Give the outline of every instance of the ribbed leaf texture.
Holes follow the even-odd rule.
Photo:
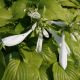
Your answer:
[[[0,0],[0,80],[80,80],[80,0]],[[69,48],[67,48],[70,53],[70,55],[67,55],[67,68],[64,70],[62,67],[59,62],[59,51],[61,44],[61,37],[63,31],[65,36],[65,41]],[[3,43],[2,39],[6,37],[15,35],[22,34],[29,31],[29,30],[33,31],[20,43],[19,44],[12,47],[7,47],[3,45]],[[40,42],[42,38],[43,40],[42,46],[39,46],[37,47],[43,49],[39,52],[36,52],[36,47],[38,39],[39,35],[39,31],[40,33],[41,31],[42,37],[40,35]],[[34,30],[32,30],[32,26],[34,23],[38,23],[37,24]],[[45,31],[47,32],[43,32],[43,29],[47,30]],[[49,22],[53,22],[54,23],[49,23]],[[64,23],[63,27],[61,24],[63,24]],[[49,31],[54,30],[51,32]],[[73,38],[74,36],[75,40]],[[73,36],[70,35],[72,34]],[[23,37],[25,36],[24,34]],[[53,35],[52,33],[53,31]],[[58,37],[59,35],[59,39]],[[39,42],[38,43],[40,45]]]

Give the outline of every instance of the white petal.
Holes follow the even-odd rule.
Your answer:
[[[57,43],[60,48],[62,44],[61,41],[61,37],[54,31],[50,29],[49,30],[49,31],[52,35],[54,38],[54,39]],[[65,41],[65,45],[68,53],[66,54],[70,55],[71,52],[70,49],[66,43]]]
[[[43,36],[41,32],[40,31],[39,36],[37,41],[36,52],[41,52],[42,50]]]
[[[66,26],[66,23],[61,21],[48,21],[48,24],[52,25],[53,24],[57,25],[58,26],[62,26],[60,27]]]
[[[43,35],[47,38],[49,38],[49,34],[43,27]]]
[[[48,31],[53,35],[51,36],[55,38],[54,39],[57,43],[59,46],[60,48],[61,44],[61,37],[59,35],[58,36],[56,32],[49,28]]]
[[[10,36],[2,39],[3,45],[8,46],[14,46],[22,42],[34,29],[35,31],[35,29],[37,25],[37,21],[34,25],[33,23],[32,29],[31,29],[25,33],[18,35]]]
[[[32,30],[35,30],[36,26],[37,26],[37,22],[32,25]]]
[[[77,42],[77,40],[73,34],[72,33],[70,34],[72,39],[76,42]]]
[[[32,31],[31,28],[29,31],[23,34],[16,35],[7,37],[2,39],[3,45],[6,46],[14,46],[22,42]]]
[[[59,62],[60,64],[63,68],[65,70],[67,66],[67,50],[65,44],[65,37],[66,36],[62,35],[62,42],[61,40],[62,44],[59,51]]]

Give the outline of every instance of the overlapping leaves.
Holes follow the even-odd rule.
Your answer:
[[[53,76],[54,80],[79,80],[79,75],[74,71],[76,71],[76,67],[75,69],[72,62],[68,62],[68,67],[65,72],[61,67],[60,67],[58,63],[55,63],[53,66],[53,70],[52,68],[53,72]]]
[[[74,42],[71,38],[69,33],[66,33],[66,41],[70,48],[72,53],[69,58],[68,61],[68,66],[66,70],[64,71],[58,62],[58,48],[56,43],[50,36],[50,39],[48,39],[44,38],[43,46],[41,54],[36,53],[35,50],[36,45],[36,37],[34,37],[36,35],[29,37],[24,41],[22,42],[26,44],[22,47],[19,47],[22,43],[18,46],[14,46],[14,48],[18,47],[20,51],[11,50],[11,48],[9,49],[6,47],[0,51],[0,80],[79,80],[80,76],[80,68],[79,70],[80,64],[80,49],[79,51],[80,46],[79,43],[80,41],[76,42]],[[74,30],[80,32],[79,31],[79,25],[80,19],[79,15],[80,1],[78,0],[10,0],[11,3],[13,3],[9,6],[6,5],[5,0],[0,0],[0,33],[1,37],[5,37],[2,35],[5,34],[5,36],[9,35],[9,33],[19,34],[25,31],[27,27],[27,25],[30,26],[33,21],[31,21],[30,17],[27,16],[27,13],[28,9],[32,7],[34,10],[34,6],[36,8],[38,8],[39,13],[45,18],[46,18],[49,20],[62,20],[68,23],[69,23],[73,20],[76,15],[77,17],[71,27],[73,27]],[[8,62],[4,61],[6,56],[8,56],[6,59]],[[27,48],[25,50],[24,47],[29,47],[29,51]],[[32,37],[33,37],[35,38],[34,40]],[[4,64],[8,64],[7,66]],[[56,27],[55,25],[56,29],[58,26]],[[31,38],[31,39],[29,40],[29,38]],[[44,10],[45,7],[45,12]],[[51,27],[53,26],[48,26]]]

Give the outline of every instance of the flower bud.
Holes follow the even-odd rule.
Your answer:
[[[46,29],[43,28],[43,32],[42,30],[44,36],[47,38],[49,38],[49,34],[46,30]]]
[[[36,48],[36,52],[41,52],[42,50],[42,49],[43,37],[42,32],[40,32],[38,38]]]

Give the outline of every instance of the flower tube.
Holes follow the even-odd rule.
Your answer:
[[[2,42],[4,46],[13,46],[17,45],[23,41],[35,28],[37,25],[37,23],[33,24],[32,28],[28,31],[25,33],[17,35],[7,37],[2,39]]]
[[[42,49],[43,37],[42,32],[40,31],[37,42],[36,48],[36,52],[38,52],[38,53],[42,51]]]
[[[59,52],[59,62],[60,64],[63,68],[65,70],[67,66],[67,56],[68,52],[65,45],[65,36],[66,35],[62,34],[61,45]]]
[[[61,27],[66,26],[67,26],[65,22],[59,21],[48,21],[48,24],[52,25],[56,25]]]

